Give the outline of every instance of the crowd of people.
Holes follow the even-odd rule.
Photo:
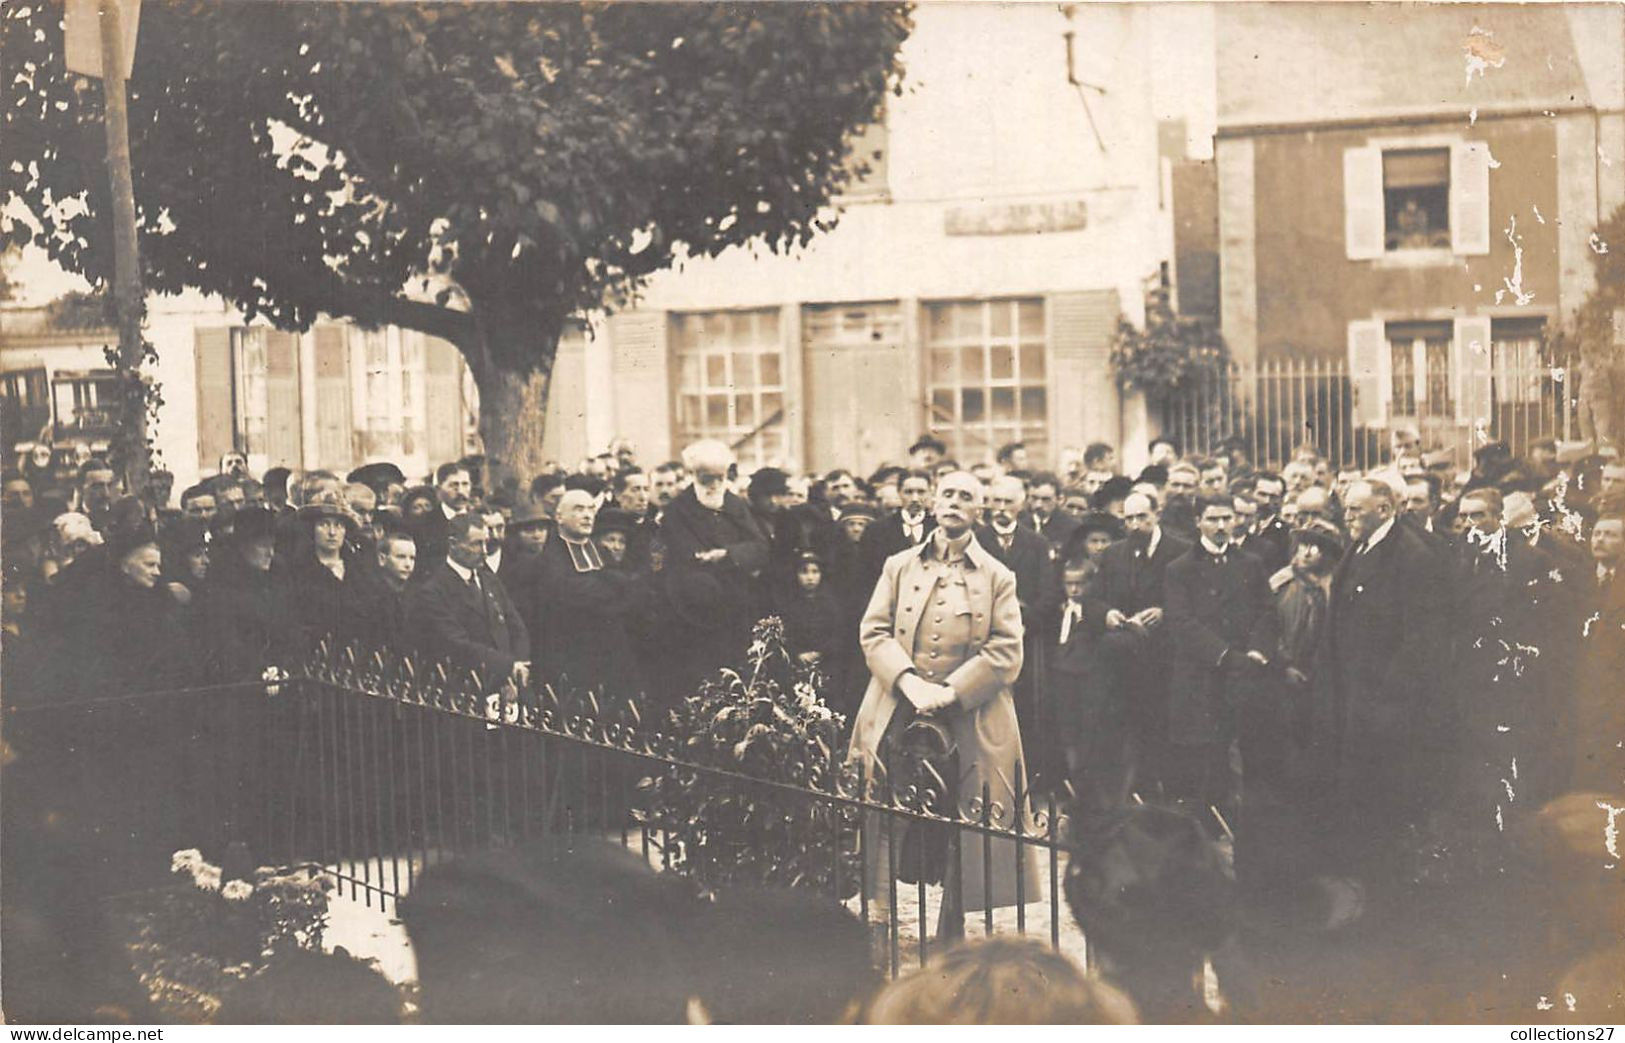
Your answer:
[[[1564,792],[1625,792],[1625,576],[1625,462],[1613,447],[1536,441],[1518,458],[1502,443],[1479,446],[1469,471],[1401,429],[1380,467],[1349,471],[1306,446],[1272,469],[1251,461],[1239,440],[1197,457],[1160,438],[1133,475],[1109,444],[1062,452],[1050,470],[1014,443],[986,461],[955,461],[932,436],[866,478],[844,468],[813,476],[765,466],[743,476],[728,446],[705,440],[647,471],[624,442],[568,471],[551,466],[528,482],[497,478],[480,458],[444,463],[417,485],[392,463],[372,463],[345,474],[272,468],[255,480],[237,454],[171,504],[163,482],[128,497],[110,463],[94,456],[67,477],[28,464],[4,474],[4,659],[10,703],[265,677],[268,667],[292,668],[325,638],[446,663],[509,697],[538,684],[642,693],[667,706],[743,653],[756,619],[779,615],[792,651],[819,669],[824,699],[855,725],[854,752],[874,753],[896,706],[975,722],[956,730],[962,776],[1055,793],[1104,813],[1143,801],[1186,810],[1212,838],[1231,842],[1240,890],[1280,909],[1312,907],[1330,923],[1379,910],[1403,916],[1406,889],[1468,850],[1478,867],[1497,865],[1497,840]]]

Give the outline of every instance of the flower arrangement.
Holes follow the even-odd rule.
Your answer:
[[[111,911],[114,922],[120,925],[134,970],[157,1008],[174,1020],[206,1022],[218,1011],[222,997],[236,983],[256,976],[281,957],[296,951],[320,951],[327,920],[328,895],[334,886],[332,878],[315,866],[261,867],[229,880],[220,866],[210,864],[196,848],[174,852],[170,871],[184,886],[123,896]]]
[[[671,868],[709,886],[737,882],[772,883],[831,890],[838,857],[843,897],[858,890],[857,817],[853,809],[780,789],[754,786],[716,773],[673,767],[641,782],[638,818],[666,836]],[[839,781],[844,720],[821,699],[822,678],[813,665],[802,663],[785,648],[783,622],[774,616],[756,624],[744,674],[724,668],[674,711],[672,725],[680,740],[675,756],[677,760],[738,775],[832,791]]]
[[[1202,380],[1223,374],[1228,361],[1228,350],[1221,336],[1208,322],[1178,316],[1170,306],[1167,290],[1157,289],[1147,295],[1145,329],[1137,329],[1125,317],[1120,317],[1111,350],[1111,359],[1120,387],[1141,391],[1151,400],[1161,402],[1200,384]]]

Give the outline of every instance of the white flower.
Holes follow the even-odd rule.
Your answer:
[[[254,887],[242,879],[235,879],[225,883],[221,890],[222,898],[233,901],[244,901],[251,897],[254,891]]]
[[[184,849],[173,853],[171,868],[173,872],[184,872],[194,876],[197,868],[205,864],[201,852],[197,849]]]
[[[203,865],[194,872],[194,882],[198,888],[208,891],[219,891],[222,885],[221,872],[219,868],[208,865]]]

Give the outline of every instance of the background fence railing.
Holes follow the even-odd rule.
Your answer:
[[[954,898],[939,885],[897,880],[899,839],[910,827],[944,830],[953,865],[964,850],[990,871],[996,859],[1039,859],[1039,879],[1016,872],[1016,905],[995,911],[988,892],[965,926],[971,934],[1040,930],[1059,948],[1064,937],[1060,893],[1070,822],[1051,796],[1038,808],[1017,782],[1016,805],[1030,809],[1009,829],[996,824],[1001,800],[987,792],[952,819],[937,814],[940,778],[873,780],[832,749],[825,764],[803,765],[786,778],[758,778],[726,766],[685,761],[683,737],[664,730],[640,700],[536,688],[506,706],[487,697],[476,679],[352,649],[324,649],[302,675],[274,684],[259,682],[7,708],[7,847],[25,875],[59,873],[55,886],[107,893],[166,883],[170,856],[181,848],[202,848],[211,861],[230,861],[233,849],[256,864],[318,863],[334,876],[344,897],[391,911],[426,869],[461,855],[565,832],[616,839],[660,866],[706,878],[704,860],[722,857],[664,829],[640,796],[640,782],[665,774],[723,793],[756,792],[828,828],[828,841],[815,849],[830,865],[815,884],[861,917],[884,925],[882,961],[893,974],[934,949],[932,912]],[[1082,944],[1068,917],[1069,944]]]
[[[1420,373],[1410,360],[1397,356],[1381,381],[1364,381],[1367,393],[1378,392],[1379,402],[1357,404],[1357,382],[1342,358],[1287,358],[1232,365],[1224,373],[1205,376],[1183,391],[1152,406],[1162,433],[1177,439],[1183,453],[1210,456],[1226,439],[1239,438],[1255,463],[1280,468],[1301,444],[1312,445],[1336,467],[1366,469],[1386,463],[1391,431],[1410,427],[1420,435],[1424,450],[1450,450],[1458,470],[1469,469],[1474,448],[1487,442],[1504,441],[1519,456],[1538,438],[1573,440],[1581,437],[1572,359],[1542,361],[1536,354],[1510,359],[1497,355],[1489,366],[1488,415],[1469,417],[1454,399],[1456,391],[1446,369],[1427,361]]]

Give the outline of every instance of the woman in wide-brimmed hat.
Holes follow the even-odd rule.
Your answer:
[[[310,537],[308,548],[291,562],[288,572],[293,613],[306,650],[312,649],[327,636],[345,643],[355,636],[358,601],[356,582],[344,553],[346,539],[360,531],[360,520],[336,497],[327,497],[299,508],[298,519],[301,526],[308,526]]]

